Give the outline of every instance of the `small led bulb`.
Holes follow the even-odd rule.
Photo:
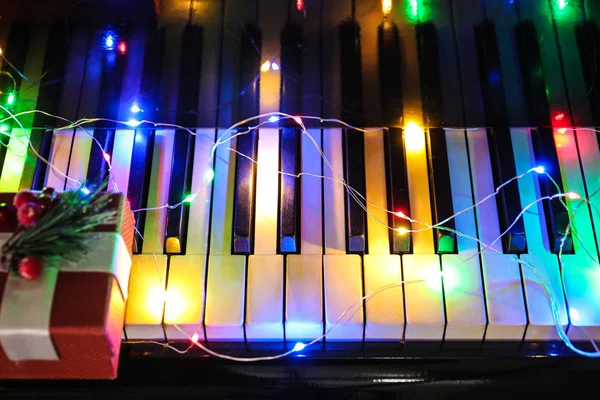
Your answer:
[[[271,65],[270,61],[266,60],[261,66],[261,72],[266,72],[270,70],[271,66]]]
[[[409,231],[405,228],[401,227],[396,229],[395,229],[400,235],[404,235],[408,233]]]
[[[581,197],[580,195],[574,192],[569,192],[568,194],[567,192],[567,197],[568,195],[569,199],[573,200],[580,199]]]
[[[542,166],[538,166],[533,168],[531,169],[539,174],[541,174],[545,173],[545,168]]]

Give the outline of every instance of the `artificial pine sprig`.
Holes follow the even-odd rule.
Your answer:
[[[19,261],[25,257],[32,256],[42,260],[58,257],[67,261],[79,261],[94,243],[89,243],[89,237],[83,234],[91,231],[97,226],[108,222],[116,218],[117,211],[109,207],[110,194],[100,192],[107,185],[105,183],[92,192],[80,189],[64,192],[57,198],[56,203],[34,226],[27,228],[21,226],[2,247],[3,265],[16,273]]]

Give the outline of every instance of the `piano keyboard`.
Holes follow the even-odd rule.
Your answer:
[[[136,214],[137,236],[127,304],[124,339],[174,341],[192,338],[209,342],[282,343],[312,340],[330,329],[326,342],[466,342],[516,345],[559,340],[544,284],[550,288],[560,323],[573,341],[600,340],[600,271],[597,261],[600,236],[600,199],[594,195],[600,186],[600,149],[595,126],[600,126],[600,90],[596,83],[599,3],[589,0],[558,6],[558,2],[515,0],[396,1],[384,17],[380,0],[349,1],[305,0],[302,13],[293,1],[221,1],[200,2],[190,16],[171,2],[163,1],[160,25],[127,21],[111,31],[79,22],[36,25],[16,20],[0,25],[1,68],[17,80],[15,113],[38,109],[71,121],[97,117],[103,120],[76,128],[57,129],[69,124],[38,113],[2,121],[0,192],[51,187],[61,190],[77,188],[80,183],[110,176],[109,189],[126,193]],[[245,123],[211,156],[213,145],[235,122],[273,112],[341,119],[352,127],[302,117],[306,132],[292,119],[272,120],[242,135],[258,121]],[[337,319],[353,304],[364,304],[336,326]],[[344,187],[344,181],[366,200],[356,201]],[[567,192],[572,196],[536,202],[539,198]],[[361,298],[387,285],[393,286],[364,302]],[[494,189],[518,175],[522,175],[493,197]],[[573,210],[573,226],[567,230],[569,214],[561,200]],[[38,160],[32,149],[49,161],[53,168]],[[22,79],[5,60],[24,73]],[[167,123],[156,127],[141,120]]]

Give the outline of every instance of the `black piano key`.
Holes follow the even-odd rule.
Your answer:
[[[195,137],[185,130],[177,130],[175,133],[168,202],[172,205],[181,203],[190,193],[193,161],[193,155],[195,146],[194,141]],[[189,202],[185,202],[178,207],[168,210],[167,215],[165,238],[165,250],[166,254],[185,253],[185,239],[187,235],[187,231],[189,210]]]
[[[437,225],[454,215],[446,143],[445,132],[441,127],[444,115],[442,96],[440,72],[440,62],[438,52],[438,44],[436,26],[432,23],[422,23],[417,26],[417,37],[423,104],[424,114],[427,125],[431,127],[429,131],[429,152],[428,163],[433,223]],[[458,250],[455,235],[452,231],[437,228],[434,236],[437,254],[454,253]],[[454,218],[440,226],[451,230],[455,230]]]
[[[398,126],[402,125],[403,110],[402,87],[400,46],[398,30],[394,23],[386,20],[378,28],[378,48],[381,90],[383,121],[386,126]]]
[[[103,57],[100,88],[97,112],[97,117],[105,119],[97,123],[94,132],[94,143],[91,148],[89,164],[86,179],[86,181],[93,185],[98,185],[102,183],[107,179],[109,171],[109,163],[112,152],[116,123],[115,121],[118,116],[123,75],[127,53],[123,54],[119,51],[107,51]],[[127,41],[128,37],[127,32],[123,29],[119,35],[121,39]],[[102,150],[97,144],[102,145]]]
[[[510,132],[508,128],[508,113],[501,70],[500,59],[494,23],[486,21],[475,27],[475,33],[481,86],[483,99],[486,124],[495,128],[488,128],[487,132],[494,186],[498,187],[516,176],[516,170]],[[509,231],[503,236],[504,253],[518,254],[526,252],[526,242],[523,218],[518,215],[522,210],[519,192],[518,182],[515,180],[508,184],[499,192],[497,202],[501,232]]]
[[[203,30],[201,26],[188,24],[185,28],[182,39],[180,71],[180,84],[178,96],[176,124],[190,128],[197,126],[202,56]],[[169,189],[169,204],[177,204],[183,201],[190,194],[193,163],[194,141],[195,137],[185,130],[179,130],[175,131],[175,139],[173,151]],[[165,238],[165,253],[181,253],[185,251],[185,240],[187,233],[187,224],[189,212],[189,202],[184,202],[181,206],[168,210],[167,215]]]
[[[284,128],[281,133],[281,142],[280,146],[281,150],[280,167],[281,172],[280,193],[280,214],[279,219],[280,241],[280,253],[294,253],[299,251],[300,236],[298,232],[300,211],[299,202],[299,181],[295,176],[299,171],[300,130],[292,128]]]
[[[364,196],[366,192],[365,173],[364,146],[364,134],[360,131],[353,129],[346,129],[344,137],[344,159],[345,179],[347,184],[355,191]],[[359,253],[366,252],[366,211],[361,207],[366,207],[364,200],[356,196],[352,197],[350,191],[347,196],[346,212],[347,228],[347,248],[349,253]]]
[[[154,140],[155,134],[153,129],[137,129],[135,133],[129,179],[127,196],[132,210],[142,209],[147,207],[148,193],[150,182],[152,158],[153,158]],[[144,230],[146,211],[141,211],[134,214],[136,219],[136,229],[143,235]],[[137,234],[133,236],[135,240],[134,247],[134,252],[140,253],[142,249],[143,241],[141,236]]]
[[[166,117],[166,113],[159,101],[160,95],[160,84],[162,73],[162,68],[165,43],[165,29],[156,27],[154,23],[149,25],[144,55],[143,72],[140,84],[140,99],[144,113],[144,118],[151,121],[162,120]]]
[[[254,223],[253,216],[256,180],[255,171],[256,171],[255,164],[252,160],[256,160],[258,141],[258,136],[256,130],[251,131],[238,137],[237,142],[237,153],[235,182],[234,205],[234,212],[233,223],[234,227],[233,236],[233,250],[234,254],[250,254],[253,250],[253,227]]]
[[[600,32],[594,21],[586,21],[580,24],[575,27],[576,36],[586,87],[589,88],[588,97],[594,125],[600,127],[600,89],[597,84],[597,76],[600,66],[600,57],[597,56],[600,49]]]
[[[341,44],[340,49],[341,65],[340,63],[342,91],[342,120],[353,126],[359,127],[363,125],[363,98],[360,42],[360,29],[357,23],[353,19],[342,23],[340,27],[340,38]]]
[[[31,177],[27,176],[22,177],[20,185],[20,190],[30,189],[33,190],[42,190],[44,187],[46,175],[49,167],[45,162],[38,158],[32,175]],[[42,130],[32,132],[31,139],[31,146],[34,146],[41,157],[48,161],[49,160],[53,135],[53,130],[40,131]]]
[[[257,159],[258,136],[255,129],[237,138],[236,170],[235,179],[233,230],[233,254],[250,254],[253,250],[253,243],[254,207],[256,184],[256,164],[252,161]],[[260,52],[256,50],[261,48],[261,33],[254,23],[248,23],[242,32],[240,76],[240,86],[242,90],[239,100],[239,109],[240,119],[245,119],[254,115],[258,112],[259,90],[259,84],[256,78],[260,73]]]
[[[541,175],[539,180],[541,196],[551,196],[559,192],[564,192],[559,164],[550,121],[550,114],[546,91],[545,81],[535,27],[533,21],[525,21],[517,24],[515,31],[517,47],[528,115],[530,124],[541,128],[532,130],[532,142],[535,160],[538,166],[542,166],[558,186],[558,191],[549,178]],[[569,221],[568,212],[557,198],[551,201],[544,201],[543,204],[551,251],[557,254],[561,248],[564,253],[573,253],[573,248],[571,235],[566,233]]]
[[[401,128],[395,128],[390,128],[385,137],[386,167],[388,202],[388,207],[396,214],[400,213],[406,215],[410,215],[410,206],[408,186],[406,158],[404,153],[403,132]],[[392,214],[389,219],[389,225],[395,229],[394,233],[391,237],[391,246],[392,252],[398,254],[409,253],[412,248],[410,233],[405,233],[412,228],[409,221],[396,215]],[[404,230],[406,232],[398,232]]]
[[[65,67],[67,63],[68,49],[72,36],[71,26],[63,21],[57,21],[52,26],[48,38],[43,67],[45,84],[40,85],[36,104],[36,108],[55,115],[59,114],[59,109],[65,78]],[[32,189],[39,190],[39,183],[43,184],[47,166],[35,153],[39,153],[44,159],[49,160],[49,155],[52,132],[45,129],[33,129],[30,136],[30,145],[27,149],[20,185],[21,189]],[[33,126],[47,128],[55,125],[56,121],[44,114],[36,113],[33,122]],[[62,188],[55,188],[62,191]]]
[[[280,137],[280,165],[281,175],[279,189],[280,198],[279,203],[279,249],[281,253],[294,253],[299,251],[299,216],[300,209],[299,202],[299,180],[293,176],[299,173],[300,130],[292,127],[282,129]],[[302,114],[302,29],[299,25],[288,24],[282,32],[281,47],[281,111],[293,115]],[[295,126],[295,120],[283,120],[282,125],[287,126]]]
[[[2,63],[2,68],[0,76],[1,91],[0,98],[0,104],[10,110],[18,101],[18,94],[21,87],[22,77],[14,70],[23,71],[27,55],[31,30],[31,26],[24,22],[17,21],[11,26],[6,43],[6,47],[2,49],[4,57],[11,62],[15,69],[6,62]],[[0,133],[0,176],[3,168],[10,137]],[[7,133],[11,131],[14,124],[14,120],[10,119],[1,124],[4,126],[3,131]],[[3,119],[10,116],[4,110],[0,110],[0,115]],[[12,104],[8,104],[10,95],[16,95],[16,99]]]

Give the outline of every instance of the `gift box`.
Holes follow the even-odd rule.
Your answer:
[[[55,257],[50,262],[52,268],[44,267],[42,275],[34,280],[26,280],[14,273],[0,272],[0,379],[116,379],[124,317],[128,282],[132,259],[131,253],[134,231],[134,218],[126,198],[120,194],[111,194],[108,207],[117,210],[115,218],[83,234],[90,245],[81,260],[69,262]],[[0,203],[12,204],[14,194],[0,194]],[[0,245],[5,242],[12,233],[0,231]]]

